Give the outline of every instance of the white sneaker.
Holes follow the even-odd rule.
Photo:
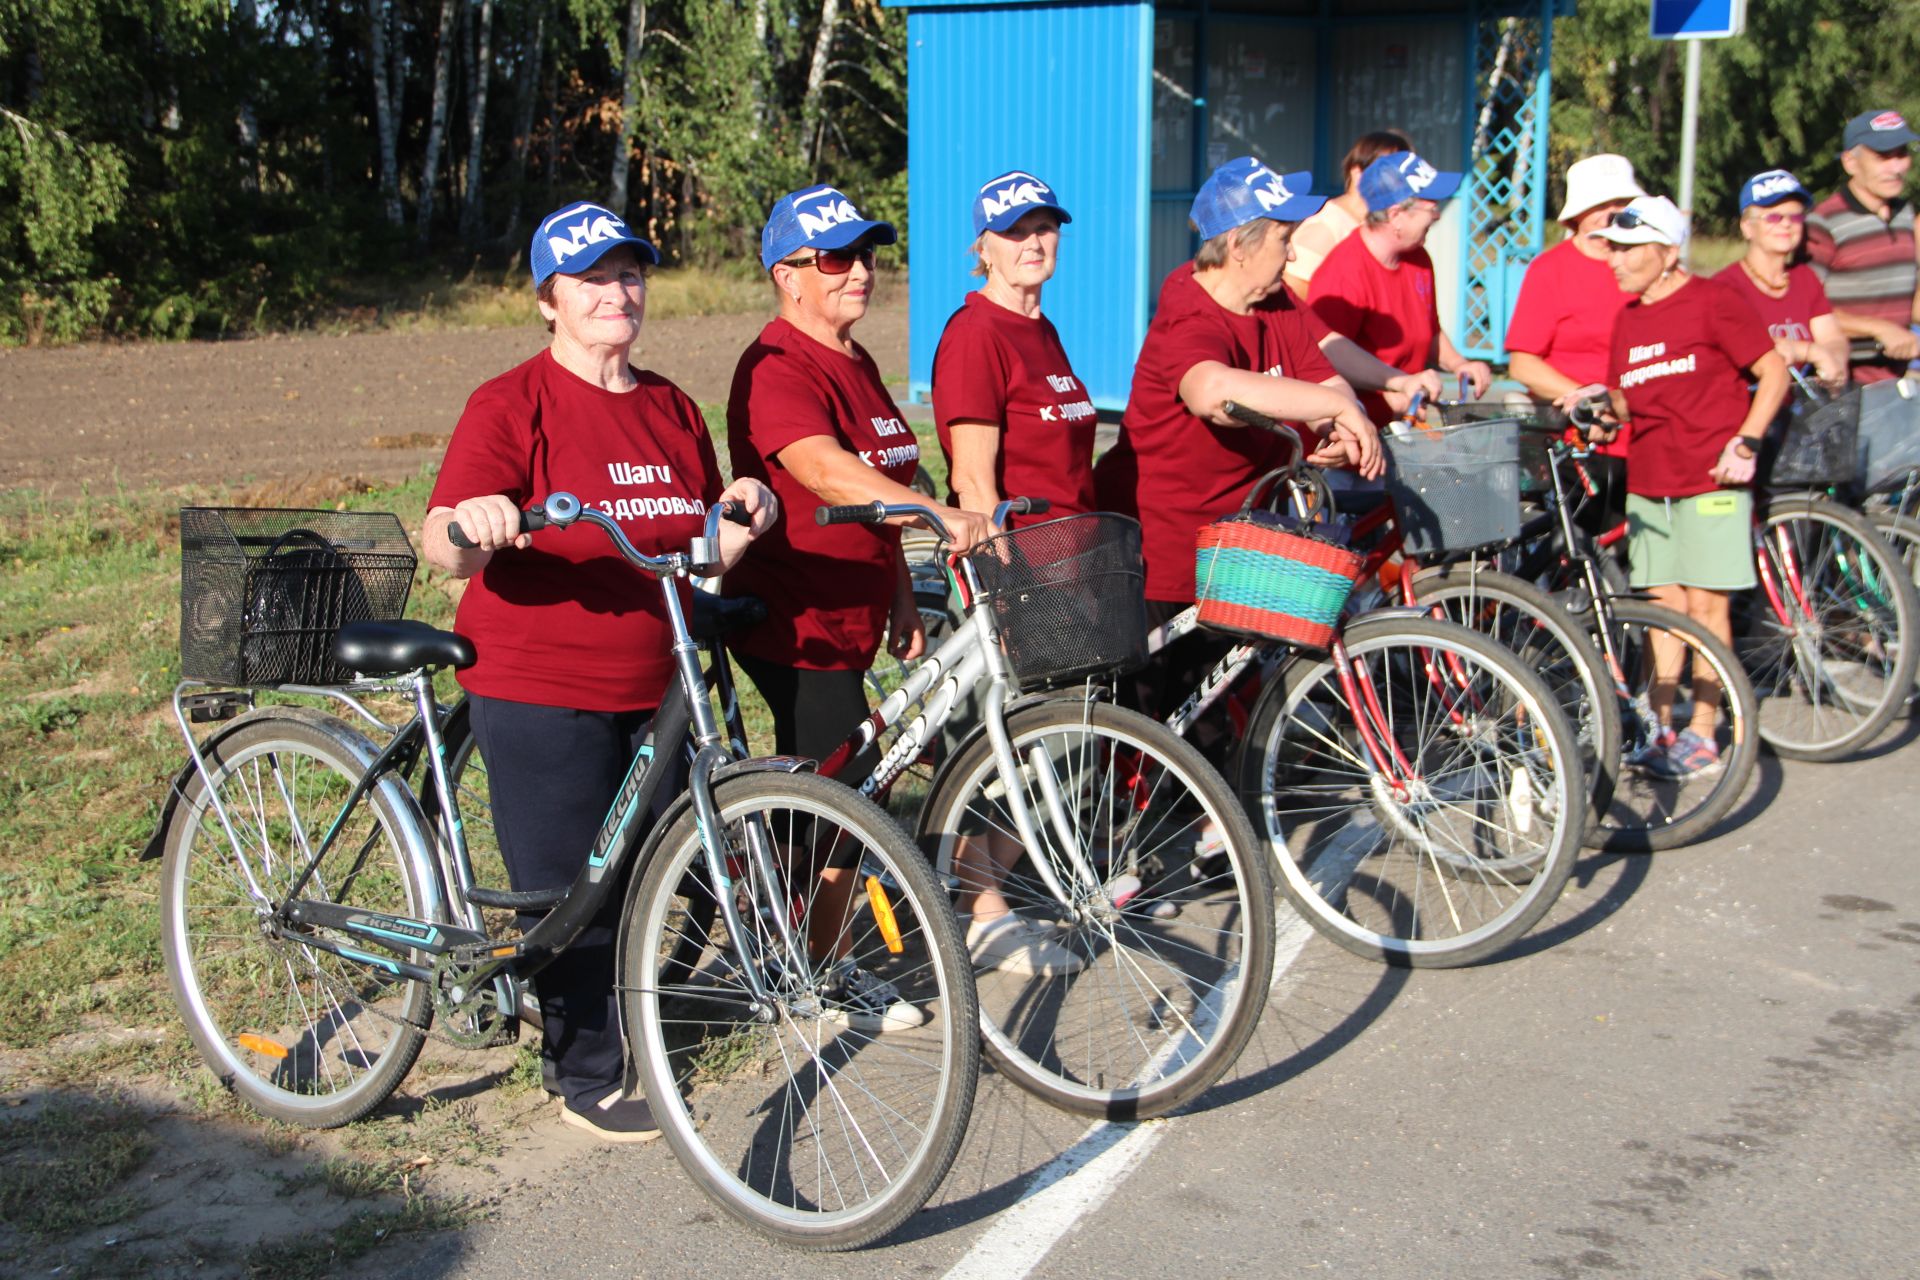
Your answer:
[[[834,984],[824,995],[826,1007],[822,1015],[824,1020],[848,1026],[852,1030],[870,1034],[916,1028],[928,1022],[928,1014],[903,999],[895,986],[871,973],[849,963],[842,968]]]
[[[1060,976],[1077,972],[1085,967],[1086,959],[1060,942],[1055,927],[1010,912],[991,921],[969,924],[966,940],[975,969],[990,969],[1028,976]]]

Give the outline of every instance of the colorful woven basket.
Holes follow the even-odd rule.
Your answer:
[[[1347,548],[1242,517],[1223,520],[1201,527],[1197,538],[1196,595],[1199,622],[1210,628],[1257,636],[1309,648],[1325,648],[1332,642],[1338,618],[1362,571],[1363,557]]]

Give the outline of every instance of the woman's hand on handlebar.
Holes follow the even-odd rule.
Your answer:
[[[1404,373],[1388,379],[1382,387],[1382,394],[1391,410],[1397,415],[1404,414],[1416,393],[1424,393],[1427,402],[1436,402],[1443,398],[1444,386],[1441,374],[1435,370],[1428,369],[1412,373]]]
[[[985,540],[1003,531],[986,515],[957,507],[939,506],[929,503],[945,524],[948,532],[947,550],[954,554],[963,554]]]
[[[778,498],[768,486],[756,479],[743,477],[735,480],[722,491],[719,500],[734,502],[744,509],[752,520],[747,526],[722,521],[718,535],[723,570],[737,564],[750,543],[769,530],[779,520],[781,512]]]
[[[1465,360],[1453,371],[1456,375],[1466,377],[1471,398],[1477,400],[1485,395],[1493,380],[1492,368],[1486,362],[1478,360]]]
[[[521,532],[522,514],[519,505],[505,495],[496,494],[466,499],[451,508],[438,507],[429,512],[425,524],[423,541],[430,564],[456,577],[466,578],[480,572],[490,561],[494,552],[505,547],[525,548],[531,544],[531,534]],[[473,546],[459,547],[449,539],[448,529],[457,524]]]
[[[1356,402],[1350,402],[1331,420],[1330,429],[1320,445],[1306,458],[1309,464],[1321,467],[1338,467],[1353,470],[1366,479],[1374,479],[1384,474],[1385,464],[1377,429]]]

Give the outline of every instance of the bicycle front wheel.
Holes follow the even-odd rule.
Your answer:
[[[1875,530],[1899,559],[1905,568],[1908,579],[1920,591],[1920,521],[1912,517],[1885,510],[1873,510],[1870,517]],[[1910,692],[1907,700],[1910,707],[1920,696],[1920,687]],[[1916,666],[1916,684],[1920,686],[1920,666]]]
[[[419,877],[401,837],[403,825],[385,788],[376,788],[343,816],[343,808],[372,750],[352,729],[332,717],[284,709],[238,725],[205,752],[212,789],[193,774],[168,826],[162,870],[162,944],[172,992],[194,1043],[214,1074],[250,1107],[272,1118],[308,1127],[334,1127],[359,1119],[388,1097],[419,1054],[431,1004],[425,984],[398,976],[379,947],[368,947],[364,963],[308,945],[274,914],[330,831],[334,844],[300,892],[302,898],[420,919],[426,909]]]
[[[1669,637],[1680,655],[1670,721],[1676,729],[1694,725],[1720,749],[1719,764],[1677,779],[1630,763],[1623,769],[1611,803],[1588,843],[1612,852],[1647,852],[1681,847],[1702,837],[1727,814],[1747,787],[1759,753],[1758,708],[1751,684],[1733,651],[1704,626],[1683,614],[1648,602],[1616,599],[1609,604],[1624,688],[1615,700],[1626,758],[1650,744],[1662,728],[1651,705],[1655,638]]]
[[[1604,659],[1583,621],[1575,618],[1562,600],[1526,581],[1472,565],[1457,565],[1421,575],[1414,581],[1415,603],[1439,605],[1448,619],[1488,636],[1517,655],[1528,669],[1540,675],[1577,731],[1595,827],[1609,810],[1618,776],[1621,750],[1621,726],[1613,711],[1612,681]]]
[[[1358,955],[1416,967],[1452,967],[1484,960],[1519,938],[1549,911],[1569,877],[1589,817],[1578,739],[1548,687],[1511,653],[1475,631],[1437,620],[1400,616],[1357,621],[1344,632],[1344,664],[1329,656],[1296,657],[1260,695],[1243,757],[1241,788],[1277,858],[1281,891],[1325,936]]]
[[[1271,875],[1252,831],[1227,785],[1195,749],[1148,717],[1107,705],[1062,699],[1027,707],[1006,718],[1017,775],[1009,784],[983,734],[941,770],[921,817],[921,838],[967,893],[997,889],[1040,944],[981,960],[976,970],[985,1043],[995,1064],[1024,1088],[1065,1109],[1121,1119],[1161,1115],[1206,1090],[1234,1064],[1256,1026],[1271,984],[1275,927]],[[1024,846],[1014,814],[1014,794],[1031,814],[1039,847]]]
[[[1735,649],[1748,672],[1760,705],[1760,735],[1779,755],[1795,759],[1833,762],[1866,747],[1887,725],[1909,697],[1920,652],[1913,643],[1920,615],[1912,574],[1863,516],[1820,497],[1774,498],[1757,537],[1756,556],[1762,585],[1737,597],[1733,609]]]
[[[822,1250],[854,1248],[884,1235],[923,1205],[944,1178],[965,1133],[978,1076],[977,1004],[950,903],[906,833],[867,799],[817,775],[737,775],[714,788],[725,877],[716,887],[694,815],[687,810],[649,846],[622,925],[623,1013],[642,1083],[669,1144],[696,1183],[734,1218],[792,1245]]]

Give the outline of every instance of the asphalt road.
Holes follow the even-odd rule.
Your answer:
[[[764,1243],[722,1220],[680,1172],[663,1143],[632,1151],[573,1145],[484,1225],[405,1250],[408,1275],[476,1277],[668,1275],[1158,1277],[1269,1275],[1774,1278],[1914,1275],[1920,1232],[1920,1033],[1920,724],[1907,724],[1871,758],[1836,767],[1763,762],[1746,824],[1690,849],[1647,857],[1587,856],[1556,913],[1509,958],[1466,971],[1411,973],[1372,966],[1283,921],[1282,972],[1261,1029],[1236,1073],[1182,1116],[1138,1126],[1088,1126],[984,1076],[969,1141],[935,1202],[889,1242],[854,1255],[805,1256]],[[383,1250],[371,1261],[390,1274],[398,1258]]]

